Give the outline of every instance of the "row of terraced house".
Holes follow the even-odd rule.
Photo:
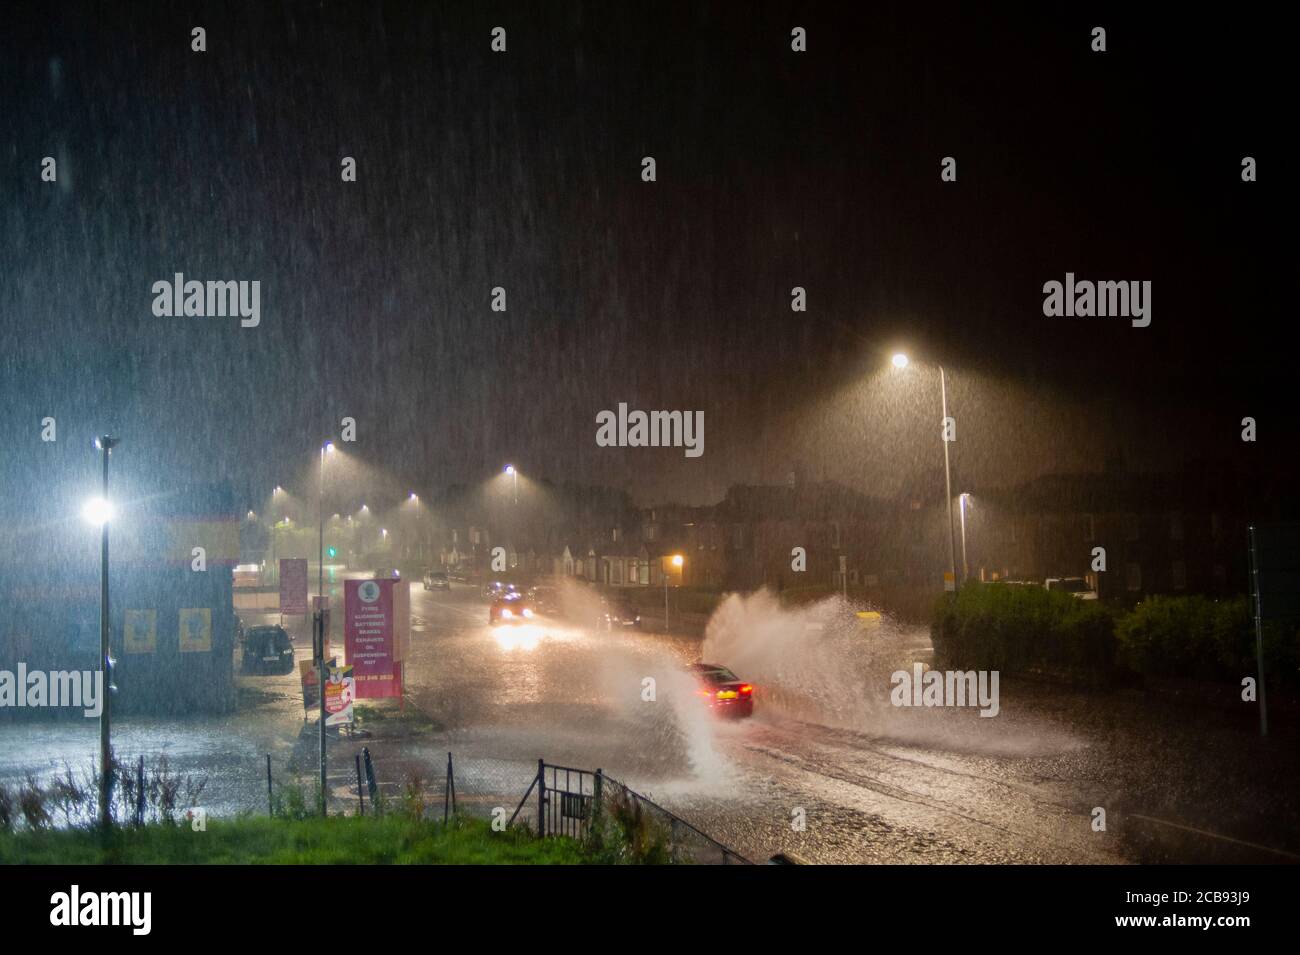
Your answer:
[[[501,517],[448,495],[440,561],[451,570],[487,576],[491,549],[502,546],[511,575],[576,577],[611,587],[661,587],[664,582],[719,591],[813,587],[846,588],[859,593],[938,592],[951,559],[943,497],[875,497],[825,481],[763,486],[734,485],[722,500],[712,505],[635,507],[626,492],[572,485],[549,487]],[[1285,488],[1261,495],[1258,480],[1199,468],[1183,476],[1141,474],[1116,470],[1092,474],[1048,475],[1012,489],[974,489],[955,499],[952,544],[958,578],[1042,580],[1055,576],[1085,577],[1104,598],[1131,602],[1148,593],[1234,593],[1247,591],[1246,527],[1250,521],[1291,517]]]

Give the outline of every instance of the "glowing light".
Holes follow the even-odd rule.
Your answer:
[[[101,497],[96,497],[87,501],[83,507],[82,514],[83,518],[92,525],[99,526],[111,521],[113,517],[113,508],[111,502]]]
[[[909,359],[904,353],[896,353],[891,359],[893,366],[897,369],[904,369],[909,363]]]
[[[683,565],[684,559],[682,555],[678,554],[672,556],[671,561],[672,565],[677,568],[681,568]]]

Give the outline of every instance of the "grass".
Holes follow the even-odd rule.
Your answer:
[[[256,817],[208,820],[206,830],[197,833],[187,824],[158,824],[114,829],[105,840],[97,830],[77,829],[26,831],[0,834],[0,864],[497,864],[579,864],[585,860],[577,842],[558,838],[539,840],[524,830],[493,831],[487,821],[460,819],[448,824],[390,816],[316,818],[297,820]]]

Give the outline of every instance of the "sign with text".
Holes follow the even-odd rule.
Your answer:
[[[356,698],[401,697],[400,669],[396,659],[394,621],[394,581],[390,579],[345,580],[344,632],[346,659],[354,668]]]
[[[308,561],[304,558],[282,558],[279,563],[280,601],[280,614],[307,614],[308,578]]]

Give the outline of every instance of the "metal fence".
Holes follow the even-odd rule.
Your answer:
[[[449,819],[457,814],[477,818],[499,820],[508,825],[527,827],[540,837],[562,836],[581,840],[587,837],[593,825],[608,823],[643,828],[665,843],[668,856],[674,861],[702,864],[752,864],[749,860],[669,810],[602,771],[548,764],[540,759],[534,764],[506,759],[447,755],[446,763],[421,778],[386,779],[365,746],[354,755],[355,780],[349,780],[346,789],[355,797],[357,814],[371,814],[377,811],[416,811],[428,818]],[[270,759],[266,757],[266,803],[279,806],[282,800],[273,795]],[[334,810],[338,811],[340,787],[332,784]]]

